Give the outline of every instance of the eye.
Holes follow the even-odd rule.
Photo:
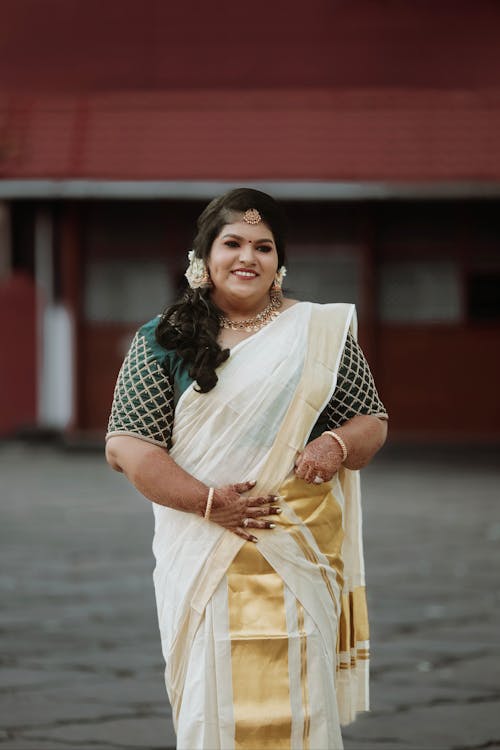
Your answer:
[[[229,247],[237,247],[238,245],[239,244],[235,241],[227,240],[224,244]]]
[[[267,253],[272,251],[272,247],[269,245],[261,245],[257,248],[263,252]]]

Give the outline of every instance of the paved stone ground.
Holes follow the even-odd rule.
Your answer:
[[[163,681],[163,669],[153,592],[151,540],[153,525],[152,506],[106,466],[101,454],[14,443],[0,444],[0,576],[2,648],[0,750],[110,750],[160,750],[176,746]],[[372,711],[345,729],[345,750],[386,748],[390,750],[500,748],[500,594],[497,577],[500,554],[499,469],[491,452],[450,450],[419,450],[387,448],[363,473],[366,551],[372,631]]]

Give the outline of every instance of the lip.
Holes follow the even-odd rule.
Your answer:
[[[251,269],[241,268],[236,268],[231,273],[239,278],[244,279],[248,279],[248,280],[256,278],[260,275]]]

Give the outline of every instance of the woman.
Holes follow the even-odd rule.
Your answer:
[[[281,284],[284,274],[284,221],[279,207],[270,196],[252,189],[236,189],[212,201],[201,214],[187,273],[190,288],[180,301],[138,330],[118,377],[107,437],[107,461],[153,502],[155,570],[153,574],[168,691],[179,749],[342,748],[340,725],[352,721],[357,711],[368,709],[368,627],[365,596],[358,472],[385,442],[387,416],[377,394],[366,360],[356,343],[355,307],[344,304],[320,305],[283,298]]]

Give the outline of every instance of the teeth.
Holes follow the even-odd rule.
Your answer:
[[[254,277],[257,275],[251,272],[235,271],[234,274],[237,275],[247,277]]]

